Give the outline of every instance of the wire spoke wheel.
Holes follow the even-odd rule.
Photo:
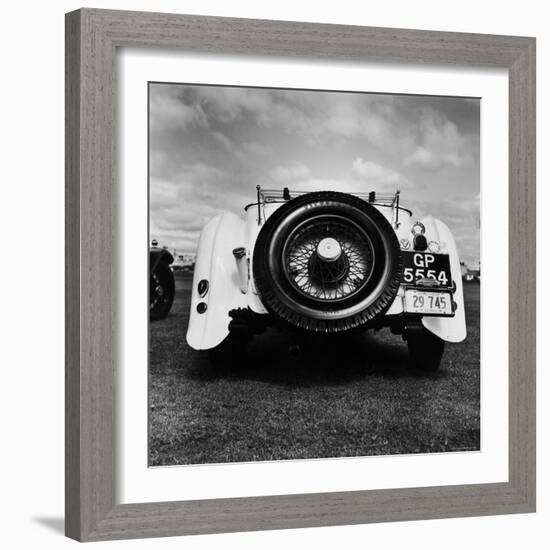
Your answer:
[[[285,271],[290,281],[296,288],[307,296],[320,300],[340,300],[348,297],[359,291],[368,279],[373,263],[373,248],[369,237],[356,226],[354,227],[348,221],[329,216],[324,216],[311,220],[289,238],[283,254],[284,258]]]
[[[371,205],[357,197],[337,192],[318,192],[300,196],[284,204],[270,216],[260,231],[253,256],[253,269],[256,285],[263,303],[270,312],[296,327],[317,332],[338,332],[362,326],[387,309],[395,297],[401,276],[401,253],[395,232],[383,215]]]

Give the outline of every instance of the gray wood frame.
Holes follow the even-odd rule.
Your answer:
[[[82,541],[367,523],[374,522],[529,512],[535,511],[535,38],[531,38],[274,21],[85,9],[66,14],[66,535]],[[235,53],[252,55],[438,64],[506,68],[509,72],[509,227],[510,233],[509,284],[509,481],[504,483],[241,498],[117,505],[114,500],[115,388],[116,347],[114,282],[116,213],[115,142],[115,55],[118,47],[178,48],[190,51]]]

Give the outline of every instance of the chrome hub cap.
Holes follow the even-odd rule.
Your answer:
[[[333,262],[337,260],[341,256],[342,250],[340,245],[338,241],[332,237],[328,237],[322,239],[317,246],[317,254],[318,258],[326,262]]]

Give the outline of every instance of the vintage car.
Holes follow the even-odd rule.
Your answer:
[[[246,206],[244,219],[230,212],[221,213],[209,221],[202,230],[198,247],[193,284],[187,342],[195,350],[215,349],[227,341],[242,343],[271,326],[286,328],[297,337],[315,334],[323,336],[386,327],[406,340],[411,364],[416,368],[433,371],[439,366],[446,342],[461,342],[466,336],[465,316],[460,261],[452,234],[443,222],[431,216],[416,219],[411,211],[400,205],[400,193],[381,195],[375,193],[351,194],[331,191],[301,192],[261,189],[258,185],[256,202]]]
[[[173,272],[170,266],[174,260],[173,256],[167,249],[158,247],[158,242],[154,239],[149,250],[149,289],[150,303],[149,316],[151,321],[165,318],[168,314],[172,306],[175,294],[175,284]]]

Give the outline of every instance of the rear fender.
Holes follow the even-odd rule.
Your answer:
[[[187,333],[187,343],[196,350],[213,348],[222,342],[229,333],[228,327],[230,320],[229,311],[241,307],[246,307],[246,295],[241,292],[237,266],[233,253],[234,248],[245,246],[245,222],[233,213],[225,212],[211,219],[202,230],[199,241],[192,287],[190,315]],[[200,296],[198,286],[201,280],[208,280],[208,290],[204,296]]]
[[[430,216],[428,216],[420,220],[426,229],[426,236],[429,241],[434,240],[440,243],[443,252],[449,254],[450,265],[452,278],[456,286],[456,288],[453,299],[457,306],[454,317],[422,317],[422,323],[425,328],[443,340],[450,342],[460,342],[466,338],[466,327],[464,301],[460,261],[455,241],[450,230],[443,222]]]

